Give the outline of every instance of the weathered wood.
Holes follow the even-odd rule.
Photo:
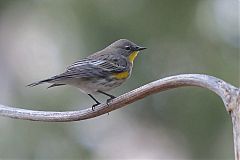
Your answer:
[[[240,89],[233,86],[220,79],[208,75],[196,74],[183,74],[181,75],[171,76],[147,84],[120,96],[111,101],[108,105],[106,104],[102,104],[96,107],[94,111],[90,108],[82,110],[76,111],[59,112],[39,111],[29,110],[11,107],[0,104],[0,116],[2,116],[19,119],[36,121],[59,122],[63,122],[76,121],[93,118],[110,112],[117,109],[125,106],[136,101],[144,98],[149,95],[174,88],[186,86],[195,86],[199,87],[206,88],[214,92],[221,97],[227,111],[231,115],[233,126],[234,145],[235,151],[235,159],[238,160],[240,159]]]

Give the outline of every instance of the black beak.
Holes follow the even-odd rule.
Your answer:
[[[148,48],[144,47],[137,46],[135,49],[137,50],[135,51],[140,51]]]

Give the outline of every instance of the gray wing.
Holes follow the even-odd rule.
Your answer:
[[[51,78],[29,84],[28,86],[32,87],[43,83],[52,83],[54,84],[49,87],[59,86],[60,85],[64,85],[63,81],[69,78],[87,78],[105,77],[110,75],[111,74],[115,73],[119,73],[130,70],[129,63],[126,59],[127,58],[111,55],[99,55],[101,56],[86,58],[82,59],[70,65],[64,73],[51,77]]]
[[[64,78],[86,78],[105,77],[110,75],[108,74],[123,72],[129,70],[128,63],[129,62],[125,59],[127,58],[111,55],[102,55],[97,58],[85,58],[78,61],[69,66],[66,71],[62,74],[58,75],[59,77]]]

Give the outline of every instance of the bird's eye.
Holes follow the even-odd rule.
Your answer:
[[[125,47],[126,50],[130,50],[130,47],[128,46]]]

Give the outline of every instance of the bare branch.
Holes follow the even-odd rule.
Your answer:
[[[16,108],[0,105],[0,116],[4,116],[14,118],[27,120],[40,121],[62,122],[83,120],[88,119],[105,114],[134,102],[147,96],[152,94],[173,88],[176,88],[184,86],[196,86],[210,89],[221,97],[223,101],[226,106],[227,111],[231,111],[233,106],[229,105],[230,103],[230,93],[234,91],[236,88],[222,80],[216,78],[211,76],[206,75],[194,74],[182,74],[161,79],[150,83],[131,91],[120,96],[115,99],[107,105],[103,104],[96,107],[94,111],[90,108],[78,111],[58,112],[38,111],[28,110]]]
[[[206,88],[214,92],[221,97],[227,110],[230,114],[232,119],[233,127],[234,144],[235,154],[235,159],[238,160],[240,159],[240,89],[233,86],[227,83],[220,79],[211,76],[198,74],[183,74],[181,75],[171,76],[147,84],[129,92],[122,95],[116,98],[107,105],[106,104],[102,104],[96,107],[94,111],[90,108],[82,110],[76,111],[60,112],[38,111],[29,110],[16,108],[5,106],[0,104],[0,116],[2,116],[19,119],[36,121],[59,122],[63,122],[76,121],[93,118],[110,112],[117,109],[125,106],[136,101],[144,98],[149,95],[174,88],[186,86],[195,86],[199,87]]]

